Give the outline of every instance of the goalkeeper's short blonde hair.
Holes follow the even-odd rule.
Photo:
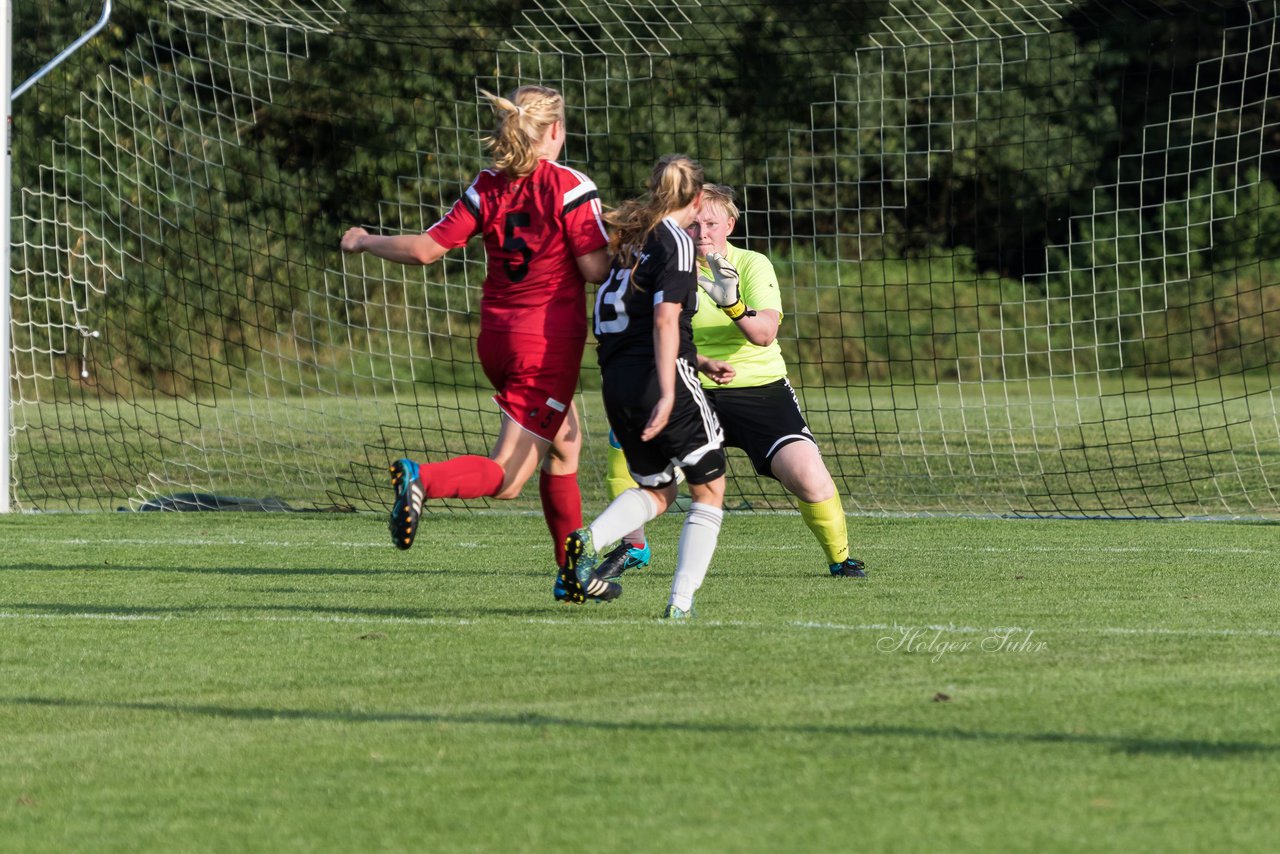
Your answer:
[[[740,212],[734,200],[735,193],[732,187],[724,184],[704,183],[703,188],[703,206],[712,203],[719,204],[727,217],[736,221],[740,218]]]

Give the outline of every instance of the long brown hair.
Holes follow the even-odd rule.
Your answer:
[[[689,205],[704,187],[704,169],[689,156],[682,154],[669,154],[658,160],[648,180],[648,192],[639,198],[623,202],[618,208],[605,214],[604,219],[613,230],[610,240],[610,252],[624,262],[634,262],[648,237],[664,217]]]
[[[560,93],[553,88],[537,85],[526,85],[516,89],[505,98],[481,89],[481,94],[488,99],[498,119],[492,134],[483,138],[482,142],[492,155],[494,166],[514,179],[533,173],[538,164],[540,145],[547,129],[557,121],[563,122],[565,118],[564,100]]]

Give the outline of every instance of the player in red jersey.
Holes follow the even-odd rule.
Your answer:
[[[596,186],[586,175],[556,162],[566,140],[564,101],[556,89],[524,85],[505,98],[483,92],[498,116],[495,132],[484,140],[493,156],[493,165],[480,173],[449,212],[426,232],[414,235],[378,236],[353,226],[341,238],[341,249],[348,253],[366,252],[402,264],[430,264],[476,235],[483,237],[487,260],[477,352],[503,417],[499,437],[490,457],[467,455],[420,465],[405,457],[391,466],[395,498],[389,525],[395,546],[407,550],[413,543],[425,498],[515,498],[541,463],[540,496],[560,565],[566,536],[583,524],[577,473],[582,436],[573,401],[587,332],[586,282],[603,282],[609,271],[608,242]]]

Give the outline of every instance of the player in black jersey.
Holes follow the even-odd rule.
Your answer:
[[[639,488],[624,491],[589,525],[566,539],[567,558],[557,578],[556,598],[581,603],[585,598],[612,599],[621,593],[621,587],[595,573],[599,550],[664,512],[676,497],[676,467],[682,469],[692,500],[682,532],[675,575],[664,617],[681,620],[693,616],[693,598],[709,567],[721,526],[726,464],[721,428],[697,378],[697,356],[690,323],[698,304],[695,246],[685,230],[700,207],[703,179],[702,167],[685,155],[668,155],[657,162],[649,181],[649,193],[605,215],[614,230],[609,247],[614,257],[611,273],[596,295],[595,325],[606,415]]]

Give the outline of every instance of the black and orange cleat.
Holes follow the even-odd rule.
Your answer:
[[[390,468],[395,496],[395,500],[389,517],[389,528],[394,544],[401,550],[408,550],[413,544],[417,529],[425,496],[425,491],[419,475],[419,466],[405,457],[394,462]]]

